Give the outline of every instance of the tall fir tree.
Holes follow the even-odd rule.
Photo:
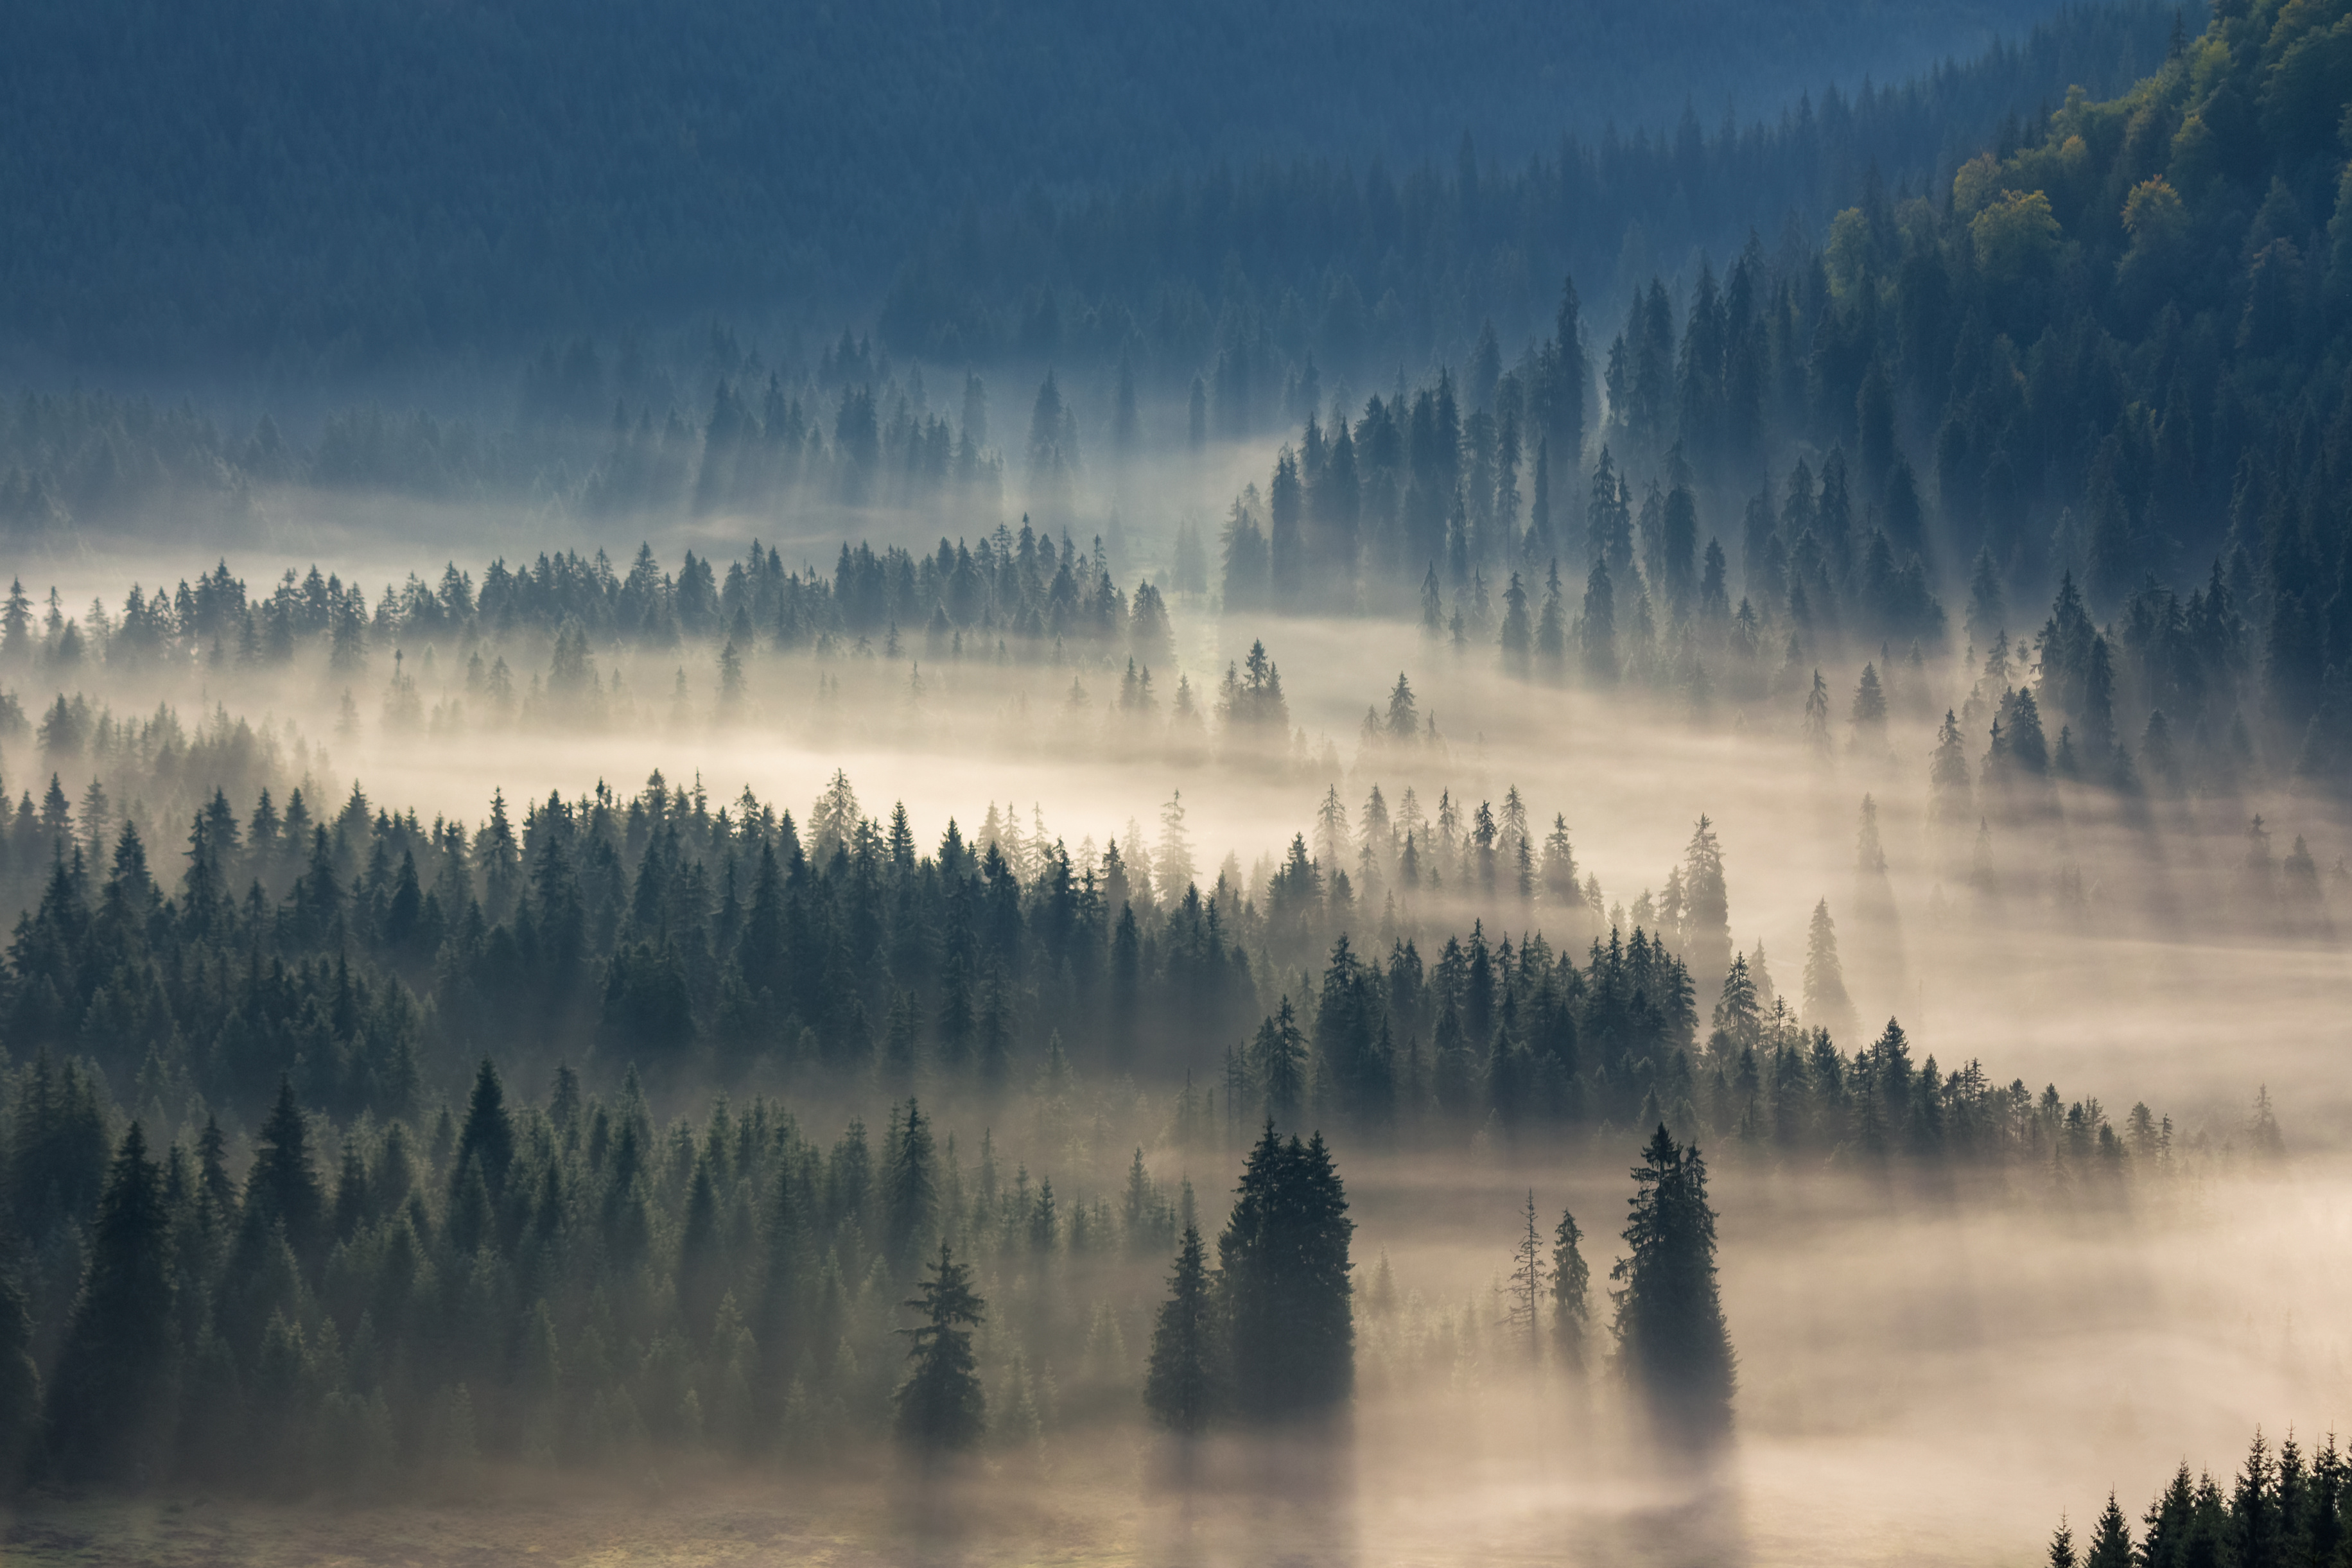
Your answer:
[[[1623,1237],[1630,1250],[1612,1269],[1619,1364],[1643,1399],[1659,1436],[1680,1448],[1701,1449],[1726,1438],[1731,1426],[1736,1363],[1716,1279],[1716,1217],[1707,1201],[1705,1166],[1696,1146],[1683,1147],[1661,1123],[1643,1150]]]
[[[1179,1437],[1194,1438],[1207,1431],[1220,1411],[1223,1392],[1221,1384],[1219,1317],[1198,1226],[1185,1226],[1170,1281],[1170,1298],[1158,1310],[1144,1390],[1145,1407],[1158,1424]]]
[[[1353,1227],[1339,1179],[1319,1132],[1307,1143],[1281,1140],[1269,1118],[1245,1165],[1232,1215],[1219,1242],[1220,1283],[1230,1342],[1232,1402],[1238,1415],[1263,1424],[1330,1415],[1352,1399],[1354,1335],[1348,1253]]]
[[[173,1287],[167,1250],[169,1223],[159,1165],[149,1158],[142,1125],[131,1122],[112,1164],[91,1237],[89,1261],[49,1394],[49,1447],[58,1475],[69,1482],[144,1483],[169,1441],[167,1416],[174,1397]]]
[[[951,1246],[943,1240],[930,1276],[918,1286],[918,1295],[902,1304],[921,1316],[916,1326],[897,1331],[909,1341],[910,1372],[897,1392],[896,1432],[900,1442],[921,1457],[933,1458],[971,1448],[979,1442],[986,1425],[986,1396],[978,1375],[971,1331],[984,1320],[985,1304],[972,1289],[969,1268],[954,1260]]]

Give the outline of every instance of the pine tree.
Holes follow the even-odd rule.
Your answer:
[[[1525,1335],[1529,1360],[1539,1364],[1542,1353],[1541,1307],[1550,1271],[1542,1246],[1534,1196],[1531,1189],[1528,1192],[1522,1216],[1523,1230],[1513,1255],[1513,1268],[1508,1287],[1509,1300],[1506,1321],[1515,1333]]]
[[[1283,1144],[1269,1119],[1245,1165],[1232,1215],[1219,1241],[1220,1281],[1230,1345],[1233,1401],[1239,1415],[1262,1423],[1329,1415],[1353,1397],[1353,1334],[1348,1252],[1353,1223],[1345,1217],[1345,1195],[1319,1133],[1305,1146],[1294,1136]]]
[[[1623,1237],[1631,1254],[1612,1267],[1612,1278],[1623,1283],[1612,1293],[1617,1310],[1615,1328],[1620,1364],[1643,1397],[1662,1436],[1681,1446],[1700,1448],[1728,1435],[1737,1368],[1716,1282],[1716,1217],[1706,1200],[1705,1166],[1696,1146],[1681,1147],[1661,1123],[1643,1152],[1643,1163],[1633,1171],[1637,1188]]]
[[[1189,1224],[1184,1228],[1170,1281],[1171,1298],[1160,1306],[1154,1328],[1144,1394],[1145,1405],[1154,1420],[1179,1437],[1196,1437],[1207,1430],[1221,1408],[1219,1321],[1198,1227]]]
[[[41,1405],[39,1373],[32,1356],[32,1328],[24,1294],[11,1279],[0,1274],[0,1499],[14,1490]]]
[[[938,1204],[933,1137],[914,1100],[908,1100],[906,1122],[894,1141],[891,1163],[884,1178],[884,1252],[893,1269],[903,1278],[915,1272],[917,1260],[927,1248],[936,1217]]]
[[[280,1227],[297,1259],[308,1267],[316,1256],[323,1214],[323,1199],[309,1150],[307,1123],[289,1080],[281,1078],[278,1098],[258,1135],[255,1163],[247,1178],[244,1207],[242,1246],[255,1245],[273,1223]]]
[[[1556,1229],[1549,1273],[1553,1308],[1552,1338],[1559,1365],[1572,1376],[1581,1378],[1588,1365],[1590,1302],[1589,1299],[1590,1269],[1579,1248],[1583,1237],[1571,1212],[1564,1211]]]
[[[493,1199],[501,1194],[513,1155],[513,1127],[504,1105],[503,1084],[492,1062],[486,1056],[479,1064],[457,1151],[454,1171],[460,1173],[470,1161],[478,1167]]]
[[[166,1436],[162,1417],[173,1406],[173,1289],[167,1253],[168,1219],[158,1165],[148,1158],[142,1128],[134,1121],[126,1131],[110,1172],[91,1237],[89,1263],[59,1360],[49,1402],[50,1450],[59,1476],[73,1483],[142,1480]]]
[[[1582,665],[1587,679],[1598,685],[1613,685],[1619,678],[1619,658],[1616,647],[1612,585],[1606,556],[1596,553],[1588,579],[1580,633]]]
[[[1513,571],[1504,595],[1507,608],[1500,634],[1501,657],[1505,669],[1513,674],[1526,675],[1531,671],[1534,638],[1528,605],[1528,595],[1517,572]]]
[[[1829,1029],[1833,1037],[1850,1033],[1853,1026],[1853,1011],[1844,982],[1839,955],[1835,927],[1825,899],[1819,900],[1810,921],[1807,954],[1803,974],[1803,1016],[1810,1025]]]
[[[1695,984],[1711,987],[1728,968],[1732,960],[1727,885],[1720,844],[1709,819],[1702,814],[1686,847],[1683,895],[1682,948]]]
[[[2116,1501],[2115,1494],[2111,1492],[2105,1508],[2100,1517],[2087,1550],[2083,1558],[2084,1568],[2133,1568],[2136,1562],[2128,1524]]]
[[[896,1331],[909,1340],[910,1373],[897,1393],[897,1436],[905,1446],[927,1458],[971,1448],[980,1440],[986,1422],[986,1400],[977,1372],[971,1331],[983,1321],[985,1304],[972,1290],[968,1267],[954,1261],[950,1245],[943,1240],[930,1277],[918,1286],[919,1295],[902,1304],[922,1315],[915,1327]]]

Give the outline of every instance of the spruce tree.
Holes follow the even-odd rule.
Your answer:
[[[2085,1568],[2133,1568],[2136,1562],[2128,1525],[2112,1491],[2083,1560]]]
[[[1198,1226],[1186,1225],[1170,1280],[1171,1298],[1160,1306],[1155,1324],[1144,1393],[1146,1408],[1157,1423],[1180,1437],[1193,1438],[1204,1433],[1220,1410],[1219,1322]]]
[[[457,1150],[453,1176],[470,1160],[478,1165],[484,1182],[493,1199],[501,1194],[514,1152],[512,1124],[504,1105],[503,1085],[492,1062],[486,1056],[479,1064]]]
[[[1319,1133],[1307,1145],[1293,1136],[1286,1146],[1269,1119],[1246,1163],[1232,1215],[1219,1241],[1220,1280],[1230,1342],[1232,1386],[1237,1414],[1262,1423],[1328,1415],[1344,1405],[1353,1393],[1353,1330],[1348,1251],[1352,1227],[1340,1183]]]
[[[1553,1310],[1553,1344],[1560,1364],[1571,1376],[1581,1377],[1588,1364],[1590,1301],[1589,1297],[1590,1270],[1579,1249],[1582,1235],[1571,1212],[1565,1211],[1555,1231],[1550,1273]]]
[[[896,1331],[909,1340],[910,1373],[897,1393],[897,1436],[910,1449],[928,1458],[972,1447],[982,1435],[986,1418],[986,1398],[977,1373],[971,1331],[982,1321],[986,1304],[972,1291],[969,1268],[954,1260],[950,1246],[943,1240],[930,1277],[918,1285],[919,1295],[902,1304],[920,1314],[922,1321],[913,1327]]]
[[[906,1121],[893,1141],[891,1163],[884,1176],[884,1238],[886,1257],[894,1271],[903,1278],[915,1272],[918,1258],[927,1246],[937,1213],[938,1200],[932,1135],[914,1100],[908,1099]]]
[[[125,1133],[110,1172],[91,1238],[89,1262],[49,1394],[50,1450],[60,1478],[73,1483],[142,1480],[167,1435],[162,1423],[173,1400],[173,1285],[167,1254],[168,1218],[158,1164],[148,1158],[142,1128],[134,1121]]]
[[[1508,1287],[1509,1301],[1506,1321],[1514,1332],[1525,1335],[1529,1360],[1539,1364],[1542,1353],[1541,1307],[1550,1272],[1542,1245],[1534,1196],[1531,1189],[1528,1192],[1522,1215],[1522,1231],[1513,1255],[1513,1268]]]
[[[1818,901],[1810,921],[1807,955],[1803,974],[1803,1015],[1808,1024],[1829,1029],[1833,1037],[1848,1034],[1853,1026],[1853,1010],[1843,979],[1834,924],[1824,899]]]
[[[289,1080],[281,1078],[278,1097],[257,1136],[255,1163],[247,1177],[243,1212],[244,1247],[249,1248],[266,1235],[273,1223],[279,1226],[297,1258],[308,1268],[315,1259],[323,1216],[323,1198],[310,1152],[307,1123]]]
[[[1696,1146],[1685,1148],[1660,1123],[1633,1173],[1637,1188],[1623,1237],[1631,1253],[1613,1267],[1619,1363],[1643,1397],[1661,1437],[1680,1447],[1703,1448],[1728,1436],[1737,1367],[1715,1280],[1716,1219],[1706,1199],[1705,1165]]]
[[[32,1328],[24,1295],[11,1279],[0,1274],[0,1498],[5,1498],[16,1485],[41,1405],[39,1374],[32,1356]]]

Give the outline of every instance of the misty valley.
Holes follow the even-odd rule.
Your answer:
[[[37,2],[0,21],[0,1557],[32,1563],[821,1561],[867,1564],[2048,1563],[2053,1568],[2332,1568],[2351,1562],[2352,1217],[2352,22],[2341,3],[1675,9],[1641,19],[1512,5],[1437,25],[1398,5],[1151,18],[896,6],[835,20],[723,4],[350,7],[159,15]]]

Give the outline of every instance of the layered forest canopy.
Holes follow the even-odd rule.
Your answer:
[[[1311,357],[1325,375],[1366,384],[1434,360],[1462,363],[1489,319],[1512,339],[1546,327],[1558,276],[1574,275],[1597,300],[1623,298],[1657,269],[1683,275],[1701,250],[1731,255],[1750,231],[1813,233],[1870,189],[1932,190],[1987,144],[2015,142],[2077,88],[2101,98],[2123,91],[2162,62],[2168,39],[2198,12],[2152,3],[2068,8],[1979,56],[1915,75],[1825,88],[1765,115],[1744,91],[1735,108],[1696,94],[1671,126],[1638,116],[1601,130],[1563,120],[1558,139],[1520,151],[1465,139],[1450,161],[1367,164],[1317,156],[1170,176],[1066,198],[978,208],[939,228],[898,270],[877,325],[892,351],[929,360],[1112,364],[1130,354],[1148,383],[1175,389],[1216,351],[1252,347],[1288,377]]]
[[[2336,1256],[2352,1105],[2337,1060],[2352,864],[2352,0],[1745,7],[1177,10],[488,4],[70,8],[36,0],[0,19],[0,1553],[254,1556],[301,1513],[563,1542],[623,1507],[648,1536],[686,1514],[779,1560],[1755,1563],[2018,1556],[2093,1483],[2162,1489],[2050,1542],[2053,1568],[2333,1563],[2345,1556],[2345,1460],[2260,1438],[2235,1484],[2191,1477],[2256,1420],[2315,1426],[2348,1393]]]
[[[8,346],[89,365],[184,374],[207,363],[352,374],[517,344],[520,334],[681,321],[708,310],[867,309],[874,273],[961,204],[1003,205],[1025,191],[1099,188],[1211,162],[1308,153],[1410,163],[1444,154],[1465,128],[1513,160],[1567,129],[1660,124],[1688,98],[1712,110],[1729,97],[1753,110],[1808,85],[1901,76],[2041,19],[2034,0],[1936,5],[1780,5],[1739,9],[1507,5],[1448,15],[1400,6],[1123,8],[1114,19],[1068,5],[868,5],[829,10],[730,3],[553,5],[523,0],[457,7],[370,0],[342,6],[23,5],[0,30],[0,198],[14,216],[0,282]]]

